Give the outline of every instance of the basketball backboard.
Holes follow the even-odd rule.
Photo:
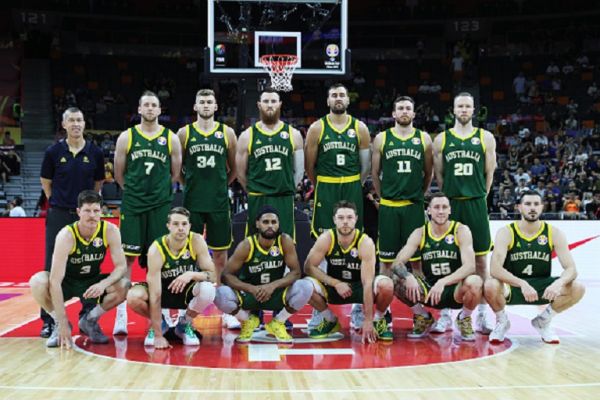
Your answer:
[[[269,54],[289,54],[297,56],[295,75],[316,76],[341,76],[350,74],[350,59],[347,44],[347,0],[323,0],[319,1],[301,0],[274,0],[269,1],[253,0],[208,0],[208,37],[205,53],[206,71],[213,76],[246,76],[250,74],[266,74],[260,61],[261,56]]]

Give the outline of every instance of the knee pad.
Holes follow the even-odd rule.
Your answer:
[[[239,306],[239,300],[233,289],[227,286],[221,286],[216,289],[216,293],[215,297],[214,302],[218,309],[225,313],[230,314],[234,312]]]
[[[188,308],[198,313],[202,313],[207,306],[214,301],[216,291],[212,283],[206,282],[199,282],[194,285],[192,292],[194,295],[193,299],[189,302]]]
[[[291,308],[297,311],[299,310],[307,304],[311,297],[314,289],[313,283],[304,277],[303,279],[298,280],[288,289],[286,301],[287,305]]]

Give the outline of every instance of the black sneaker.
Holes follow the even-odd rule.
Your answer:
[[[55,324],[52,322],[44,322],[43,326],[40,332],[40,337],[45,338],[49,338],[52,334],[52,333],[55,328]]]

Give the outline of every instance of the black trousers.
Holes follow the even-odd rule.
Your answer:
[[[46,218],[45,231],[45,271],[50,271],[54,249],[56,237],[60,230],[64,227],[78,220],[78,217],[75,209],[70,209],[54,207],[51,207],[48,211]],[[52,323],[52,318],[47,314],[45,310],[41,309],[40,312],[40,316],[44,323]],[[87,312],[87,309],[81,309],[80,316]]]

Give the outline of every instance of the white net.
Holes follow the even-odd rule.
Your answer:
[[[269,74],[271,82],[271,87],[276,90],[287,92],[291,91],[293,87],[291,82],[293,74],[297,65],[297,56],[293,55],[276,54],[262,55],[260,60],[263,67]]]

